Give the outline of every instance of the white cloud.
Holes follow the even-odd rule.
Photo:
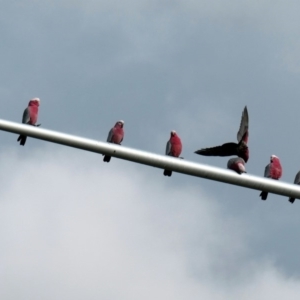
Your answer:
[[[168,183],[174,178],[165,179],[160,170],[155,170],[158,175],[150,178],[139,168],[129,163],[113,159],[110,164],[104,164],[99,156],[72,150],[59,151],[47,148],[39,152],[33,151],[28,155],[9,151],[1,156],[0,236],[1,240],[0,253],[0,299],[193,299],[270,299],[282,299],[283,295],[294,299],[300,293],[298,281],[285,278],[270,262],[251,261],[248,255],[250,230],[241,220],[224,216],[215,201],[206,194],[201,186],[177,187]]]

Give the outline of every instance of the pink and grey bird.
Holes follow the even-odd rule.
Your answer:
[[[121,145],[122,140],[123,142],[124,134],[124,128],[123,130],[124,125],[124,121],[123,120],[119,120],[121,121],[116,122],[115,126],[110,130],[107,138],[107,142]],[[107,155],[105,155],[103,159],[104,162],[109,162],[111,158],[111,156]]]
[[[38,98],[34,98],[30,100],[28,106],[24,111],[22,121],[23,124],[26,124],[34,126],[40,126],[40,124],[36,125],[37,120],[38,116],[39,107],[40,103],[40,99]],[[20,145],[24,146],[26,142],[27,136],[23,135],[20,135],[17,141],[20,142]]]
[[[165,154],[169,156],[178,157],[179,157],[182,151],[182,145],[180,137],[177,135],[176,131],[172,130],[171,132],[169,141],[167,142]],[[169,178],[172,174],[172,171],[170,170],[164,170],[164,176],[169,176]]]
[[[296,175],[295,177],[294,184],[300,185],[300,170]],[[295,198],[290,197],[289,200],[292,204],[293,202],[294,204]]]
[[[229,159],[227,164],[227,168],[232,170],[238,173],[238,174],[247,173],[245,167],[245,162],[242,158],[238,157]]]
[[[241,158],[247,163],[249,156],[249,151],[247,143],[248,143],[249,131],[249,119],[247,107],[246,105],[242,114],[239,130],[237,136],[238,143],[226,143],[220,146],[213,147],[209,148],[205,148],[195,151],[195,153],[200,155],[207,156],[222,156],[220,157],[236,155]]]
[[[265,170],[264,177],[269,178],[276,180],[280,179],[282,175],[282,167],[280,161],[280,160],[276,155],[272,155],[270,159],[270,163],[265,167]],[[268,192],[262,191],[260,195],[260,196],[262,200],[266,200],[268,195]]]

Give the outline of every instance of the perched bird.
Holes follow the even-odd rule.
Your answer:
[[[195,151],[195,153],[200,155],[207,156],[229,156],[236,155],[241,158],[247,163],[249,156],[249,151],[247,143],[248,143],[249,131],[249,119],[247,107],[246,105],[242,114],[239,130],[237,136],[238,143],[226,143],[220,146],[213,147],[209,148],[205,148]]]
[[[169,141],[168,141],[166,146],[166,150],[165,154],[169,156],[178,157],[181,153],[182,149],[182,145],[180,137],[177,135],[176,131],[172,130],[171,133]],[[169,176],[169,178],[172,174],[172,171],[168,170],[164,170],[164,176]]]
[[[300,170],[296,175],[295,177],[294,184],[300,185]],[[290,197],[289,200],[292,204],[293,202],[294,204],[295,198]]]
[[[270,163],[265,167],[265,171],[264,176],[265,177],[277,180],[282,177],[282,167],[280,161],[278,157],[274,155],[272,155],[270,159]],[[260,196],[262,200],[266,200],[268,195],[268,192],[262,191],[260,195]]]
[[[116,122],[115,126],[110,130],[108,135],[107,142],[121,145],[122,140],[123,141],[124,136],[124,132],[123,125],[124,127],[124,122],[125,121],[121,120],[117,122]],[[107,155],[105,155],[103,159],[104,162],[109,162],[111,158],[111,156]]]
[[[247,173],[245,167],[245,162],[242,158],[239,157],[228,159],[227,168],[232,170],[238,173],[238,174]]]
[[[30,100],[28,106],[24,111],[22,121],[23,124],[28,124],[34,126],[40,126],[40,124],[36,125],[37,120],[38,116],[38,112],[40,103],[40,99],[38,98],[34,98]],[[20,140],[20,145],[24,146],[26,142],[27,136],[23,135],[20,135],[17,141],[19,142]]]

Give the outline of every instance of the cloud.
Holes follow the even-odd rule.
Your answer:
[[[250,115],[250,145],[251,157],[247,169],[251,174],[262,175],[271,153],[279,155],[284,165],[284,181],[292,182],[298,167],[292,158],[298,156],[297,147],[292,146],[295,111],[299,110],[298,94],[299,46],[297,42],[298,5],[292,1],[269,2],[231,1],[230,5],[219,1],[49,1],[39,2],[35,0],[20,3],[6,2],[0,13],[2,43],[1,114],[4,119],[20,122],[23,110],[31,97],[39,96],[42,101],[39,119],[43,127],[97,139],[104,140],[115,121],[121,118],[126,122],[126,135],[124,145],[162,154],[171,129],[177,130],[184,143],[183,158],[226,168],[227,158],[195,156],[193,150],[235,141],[242,110],[247,103]],[[277,295],[297,293],[297,279],[286,276],[300,273],[297,259],[299,218],[296,203],[292,206],[282,197],[274,195],[264,204],[259,198],[259,192],[176,174],[167,181],[158,170],[114,160],[108,165],[102,164],[101,157],[72,150],[59,151],[61,146],[43,148],[44,143],[30,138],[25,149],[16,146],[17,135],[3,133],[1,137],[0,178],[1,185],[0,210],[0,260],[5,262],[0,270],[0,298],[21,298],[21,293],[38,298],[81,297],[91,290],[90,298],[133,298],[139,296],[156,298],[176,294],[173,298],[193,298],[205,295],[209,298],[245,298],[244,291],[248,291],[248,297]],[[273,105],[284,100],[286,105]],[[13,144],[16,151],[6,147]]]
[[[49,147],[24,155],[11,150],[1,156],[0,233],[1,242],[0,253],[0,295],[1,299],[111,299],[197,299],[201,297],[207,299],[282,299],[283,295],[288,295],[291,299],[300,293],[298,280],[286,278],[268,261],[251,258],[250,238],[252,230],[240,219],[223,215],[216,201],[207,194],[203,186],[175,186],[162,176],[161,170],[152,169],[148,172],[141,172],[141,167],[115,159],[109,164],[104,164],[99,156],[72,150],[56,150]]]

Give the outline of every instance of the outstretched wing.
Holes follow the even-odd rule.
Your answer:
[[[22,119],[22,123],[26,124],[29,123],[30,119],[30,112],[28,106],[24,111]]]
[[[239,143],[242,139],[246,144],[248,141],[248,137],[249,123],[249,119],[247,107],[246,105],[245,107],[242,114],[239,130],[237,134],[237,139]]]
[[[237,146],[239,146],[235,143],[225,143],[224,145],[209,148],[205,148],[195,151],[195,153],[200,155],[207,156],[226,156],[237,155]]]

